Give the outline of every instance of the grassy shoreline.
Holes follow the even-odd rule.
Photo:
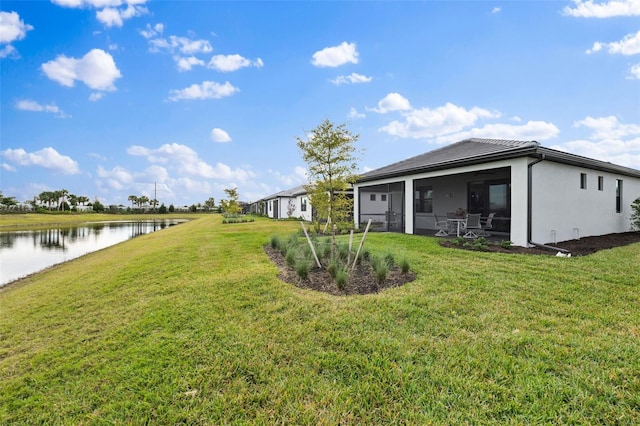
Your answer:
[[[371,234],[367,242],[372,251],[405,253],[419,278],[406,286],[367,296],[336,297],[304,290],[281,282],[262,248],[272,234],[287,235],[300,224],[260,219],[253,223],[222,225],[220,215],[203,215],[196,220],[137,238],[24,279],[21,284],[0,293],[0,424],[186,423],[191,424],[345,424],[572,423],[637,424],[640,420],[640,284],[640,244],[635,244],[576,259],[467,252],[441,248],[433,238],[391,234]]]
[[[0,215],[0,231],[7,231],[31,229],[64,226],[76,226],[85,223],[92,222],[111,221],[134,220],[188,219],[201,217],[206,214],[182,213],[152,214],[147,213],[143,214],[119,214],[97,213],[55,213],[46,213],[4,214]]]

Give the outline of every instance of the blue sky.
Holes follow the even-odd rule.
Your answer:
[[[4,195],[25,201],[44,191],[63,189],[109,204],[129,205],[128,195],[157,195],[158,201],[179,206],[224,198],[223,188],[237,187],[242,200],[251,201],[306,182],[305,167],[295,141],[325,119],[344,124],[359,136],[363,172],[470,137],[535,140],[548,147],[640,169],[640,0],[337,2],[231,2],[111,0],[54,0],[50,1],[2,1],[0,17],[1,104],[0,187]]]

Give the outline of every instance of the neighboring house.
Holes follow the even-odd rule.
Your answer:
[[[640,196],[640,170],[620,166],[543,147],[536,141],[517,141],[473,138],[465,140],[365,173],[354,186],[354,212],[356,225],[363,226],[370,218],[376,230],[414,234],[435,235],[434,213],[444,216],[459,209],[486,216],[494,212],[493,231],[519,246],[554,243],[583,237],[630,231],[631,203]]]
[[[291,189],[285,190],[264,198],[255,203],[252,210],[266,215],[271,218],[278,219],[285,219],[290,217],[297,218],[301,217],[306,221],[312,221],[312,208],[308,198],[306,189],[302,185]]]

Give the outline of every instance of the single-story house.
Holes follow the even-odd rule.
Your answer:
[[[302,218],[306,221],[312,221],[312,208],[307,195],[307,191],[303,185],[301,185],[290,189],[282,191],[264,198],[255,203],[256,207],[256,213],[264,214],[271,218],[277,219],[290,218]]]
[[[434,214],[445,217],[447,213],[459,210],[494,217],[492,231],[519,246],[555,243],[583,237],[630,231],[631,203],[640,196],[640,170],[630,168],[543,147],[538,142],[471,138],[365,173],[354,186],[354,217],[357,226],[363,226],[371,218],[375,230],[431,235],[435,234]]]

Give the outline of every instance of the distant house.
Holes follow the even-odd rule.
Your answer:
[[[305,188],[301,185],[287,190],[282,191],[264,198],[253,204],[251,210],[257,213],[264,214],[271,218],[278,219],[282,219],[291,217],[296,218],[302,218],[306,221],[312,221],[312,208]]]
[[[493,231],[519,246],[554,243],[583,237],[630,231],[631,203],[640,196],[640,170],[620,166],[543,147],[535,141],[517,141],[473,138],[465,140],[365,173],[354,186],[354,217],[357,225],[365,224],[371,218],[376,230],[414,234],[435,235],[434,214],[443,215],[460,209],[470,213],[481,213],[484,217],[494,212]]]

